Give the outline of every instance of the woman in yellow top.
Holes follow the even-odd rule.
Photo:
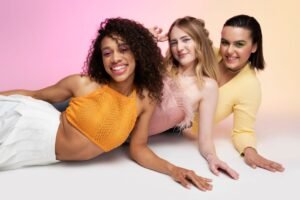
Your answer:
[[[1,92],[0,99],[0,170],[8,170],[26,166],[51,164],[59,161],[92,159],[121,145],[131,132],[130,154],[134,160],[143,166],[169,175],[175,180],[185,185],[189,179],[200,189],[206,189],[211,187],[208,179],[197,176],[193,171],[178,167],[158,157],[147,147],[148,129],[149,120],[157,101],[161,100],[162,82],[162,59],[160,50],[149,31],[140,24],[134,21],[118,18],[113,18],[102,22],[96,38],[93,42],[87,59],[87,63],[84,73],[80,75],[72,75],[65,78],[54,85],[37,91],[17,90]],[[70,104],[66,111],[61,114],[47,102],[59,102],[71,98]]]
[[[232,139],[236,148],[244,157],[246,163],[253,168],[260,167],[274,172],[277,171],[283,171],[284,169],[282,165],[273,161],[266,159],[257,152],[255,147],[256,143],[255,138],[254,125],[257,111],[261,101],[261,91],[260,84],[256,76],[255,70],[263,70],[265,66],[263,54],[262,33],[260,25],[254,17],[243,15],[238,15],[227,20],[224,25],[221,34],[221,42],[219,52],[221,56],[219,63],[220,79],[219,88],[219,99],[216,116],[216,121],[220,121],[233,112],[234,124],[232,135]]]
[[[234,120],[232,134],[232,140],[235,147],[241,155],[243,155],[246,163],[253,168],[260,167],[274,172],[284,170],[283,166],[280,164],[265,158],[258,153],[256,149],[256,141],[254,127],[257,112],[261,102],[261,87],[259,81],[256,76],[256,71],[264,69],[265,65],[263,54],[262,41],[262,34],[260,26],[255,18],[247,15],[238,15],[227,20],[224,25],[221,34],[221,41],[218,58],[219,64],[219,96],[215,119],[217,123],[233,113]],[[195,134],[198,126],[197,120],[194,120],[193,135]],[[185,131],[187,135],[191,136],[191,132]]]

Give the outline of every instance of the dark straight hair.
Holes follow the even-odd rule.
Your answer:
[[[257,20],[253,17],[246,15],[238,15],[229,19],[224,23],[223,27],[227,26],[238,27],[248,29],[251,33],[252,43],[257,45],[257,49],[256,52],[252,53],[248,60],[251,64],[252,67],[257,69],[258,70],[263,70],[265,67],[265,63],[263,54],[262,33],[260,25]]]

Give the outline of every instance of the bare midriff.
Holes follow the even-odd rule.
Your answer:
[[[71,125],[67,120],[65,116],[65,113],[62,113],[60,119],[60,124],[58,128],[56,139],[55,147],[56,157],[57,160],[88,160],[96,157],[105,151],[102,150],[102,149],[92,142],[86,137],[78,130]]]

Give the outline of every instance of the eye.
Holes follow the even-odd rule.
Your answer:
[[[112,53],[111,50],[108,50],[106,49],[102,51],[102,56],[105,57],[109,57],[111,54]]]
[[[239,48],[243,47],[245,44],[244,42],[238,42],[234,44],[236,45],[235,46]]]
[[[192,38],[184,38],[181,40],[185,43],[189,42],[191,39]]]
[[[176,40],[172,40],[171,39],[170,44],[171,47],[177,45],[177,41]]]
[[[229,45],[229,42],[225,40],[221,40],[221,45],[225,46]]]
[[[129,50],[129,46],[127,45],[123,45],[125,44],[119,46],[119,51],[122,53],[124,53]]]

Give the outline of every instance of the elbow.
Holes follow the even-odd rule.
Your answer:
[[[146,156],[146,152],[144,151],[144,147],[143,145],[131,144],[129,150],[129,152],[130,158],[139,164],[143,166],[144,160]]]
[[[136,146],[138,145],[130,144],[129,151],[130,158],[135,161],[138,162],[139,158],[138,160],[139,156],[139,151],[140,151],[138,147]]]

